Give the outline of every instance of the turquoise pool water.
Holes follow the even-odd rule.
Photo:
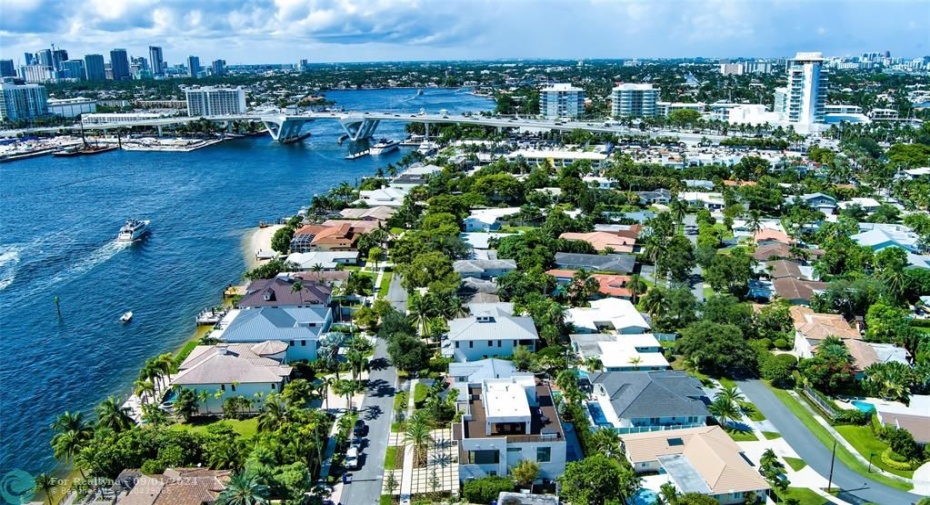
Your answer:
[[[657,503],[658,496],[656,492],[652,490],[643,488],[638,490],[632,498],[630,502],[631,505],[653,505]]]
[[[856,400],[851,402],[851,404],[861,411],[867,413],[871,413],[876,411],[875,407],[873,404],[866,402]]]
[[[591,402],[587,404],[588,410],[596,426],[611,426],[606,417],[602,409],[598,403]]]

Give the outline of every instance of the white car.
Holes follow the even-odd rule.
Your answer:
[[[357,470],[359,466],[359,452],[358,447],[352,446],[347,450],[345,459],[344,460],[344,468],[352,470]]]

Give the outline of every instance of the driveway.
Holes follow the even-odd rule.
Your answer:
[[[383,464],[391,428],[391,422],[397,377],[396,370],[389,362],[387,352],[387,343],[379,338],[371,365],[367,390],[358,415],[369,425],[369,434],[362,447],[359,470],[351,471],[351,482],[343,486],[340,502],[347,505],[378,505],[382,488]]]
[[[825,478],[829,477],[831,460],[831,449],[825,447],[760,380],[738,381],[740,388],[744,394],[767,418],[778,430],[782,436],[805,462]],[[853,504],[869,503],[884,504],[899,504],[903,505],[915,503],[919,500],[920,496],[895,489],[873,481],[851,470],[837,459],[835,463],[833,475],[833,485],[845,490],[838,498]]]
[[[392,276],[388,291],[386,298],[396,310],[406,314],[406,308],[408,295],[406,290],[401,286],[401,278],[395,271]]]
[[[705,301],[704,292],[703,273],[701,267],[695,263],[690,275],[689,282],[693,294],[698,302],[702,302]],[[692,225],[696,225],[697,223],[695,214],[686,214],[683,220],[684,226]],[[685,235],[692,244],[695,251],[697,247],[697,235],[689,235]]]

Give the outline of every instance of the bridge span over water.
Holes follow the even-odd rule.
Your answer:
[[[283,143],[294,142],[305,137],[304,127],[309,122],[319,120],[338,120],[350,140],[357,141],[371,139],[382,121],[416,122],[425,124],[428,132],[431,124],[464,124],[498,128],[520,128],[545,130],[569,131],[578,129],[593,132],[604,132],[616,134],[631,134],[655,136],[677,136],[683,141],[700,141],[703,137],[715,142],[727,137],[716,135],[667,131],[642,131],[619,126],[614,123],[533,119],[468,115],[433,114],[423,113],[415,114],[372,112],[307,112],[302,114],[256,113],[236,115],[201,116],[180,116],[132,120],[116,122],[75,124],[71,127],[53,127],[18,130],[14,133],[53,132],[65,129],[106,130],[142,126],[162,128],[160,127],[183,124],[204,119],[213,122],[226,123],[236,121],[262,122],[274,140]],[[6,134],[14,132],[0,132]]]

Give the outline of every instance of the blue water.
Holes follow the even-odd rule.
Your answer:
[[[55,464],[49,444],[53,417],[66,410],[89,411],[108,395],[127,396],[145,358],[176,350],[194,331],[194,317],[201,308],[217,304],[226,283],[238,281],[245,267],[243,240],[258,222],[290,214],[341,181],[354,182],[390,162],[398,162],[408,149],[347,162],[348,145],[338,146],[336,140],[343,132],[336,121],[322,120],[309,124],[312,136],[301,143],[280,146],[267,136],[234,141],[190,153],[114,152],[80,158],[37,158],[0,165],[0,334],[4,347],[0,368],[0,475],[16,467],[33,473],[51,469]],[[457,90],[427,90],[417,98],[414,89],[331,92],[326,95],[348,110],[449,111],[453,113],[491,109],[491,101]],[[127,217],[152,219],[152,233],[145,241],[126,247],[114,244],[116,232]],[[402,139],[404,124],[383,121],[377,135]],[[128,309],[134,312],[132,323],[120,325],[117,318]],[[59,296],[62,318],[57,318],[53,297]]]
[[[599,404],[595,402],[587,403],[588,410],[596,426],[611,426],[606,417],[602,409]]]
[[[653,505],[657,503],[658,499],[658,494],[654,491],[650,489],[640,488],[634,495],[630,502],[630,505]]]
[[[855,400],[850,403],[854,406],[859,410],[867,414],[870,413],[875,412],[875,406],[871,403],[860,401]]]

